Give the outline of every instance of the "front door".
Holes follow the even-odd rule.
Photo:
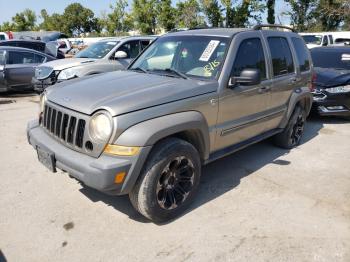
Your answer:
[[[5,91],[7,90],[5,80],[5,73],[6,51],[4,50],[0,50],[0,91]]]
[[[119,70],[127,68],[131,61],[137,57],[140,52],[140,41],[138,40],[135,40],[124,43],[115,51],[124,51],[127,55],[127,57],[122,59],[118,59],[117,62],[117,68],[115,69]]]
[[[226,87],[220,95],[219,102],[218,129],[215,149],[218,150],[243,141],[258,135],[266,131],[266,117],[270,113],[269,110],[271,82],[269,75],[267,60],[267,51],[262,36],[254,32],[244,32],[235,37],[232,44],[240,47],[228,55],[235,56],[231,72],[231,76],[239,76],[243,69],[259,69],[261,74],[261,84],[249,86],[245,85],[237,85],[233,87]]]

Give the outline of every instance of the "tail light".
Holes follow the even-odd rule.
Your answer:
[[[7,33],[7,34],[9,38],[10,39],[14,39],[13,33],[10,31],[8,32]]]
[[[316,73],[313,73],[312,75],[311,82],[309,84],[309,89],[311,92],[315,91],[316,87],[316,83],[315,85],[317,77]]]

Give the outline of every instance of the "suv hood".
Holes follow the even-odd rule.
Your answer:
[[[53,68],[53,70],[61,71],[61,70],[65,69],[82,65],[88,63],[92,63],[98,60],[99,59],[83,58],[69,58],[65,59],[61,59],[53,61],[51,61],[41,65],[42,66],[49,67]]]
[[[316,82],[315,80],[316,85],[322,88],[330,87],[334,87],[347,84],[350,83],[350,71],[348,70],[338,70],[330,68],[323,68],[315,67],[314,70],[316,74]]]
[[[134,72],[130,71],[118,71],[104,74],[90,76],[57,84],[47,89],[47,97],[49,101],[82,113],[90,115],[100,109],[106,109],[114,116],[137,110],[191,97],[216,91],[218,87],[218,81],[203,81],[191,79],[186,79]]]

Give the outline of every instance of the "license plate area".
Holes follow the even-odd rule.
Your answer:
[[[51,171],[54,172],[56,172],[56,166],[54,154],[38,146],[37,145],[37,150],[38,160]]]

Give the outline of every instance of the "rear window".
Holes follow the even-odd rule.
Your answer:
[[[299,38],[297,38],[293,37],[292,40],[293,45],[295,50],[297,54],[297,58],[299,63],[300,72],[307,71],[310,69],[310,63],[308,53],[308,51],[303,41]]]
[[[5,40],[5,36],[0,34],[0,40]]]
[[[311,44],[320,45],[322,40],[322,35],[304,35],[302,36],[304,40],[306,43],[307,44]]]
[[[268,42],[272,58],[273,70],[273,76],[280,76],[295,72],[294,71],[294,67],[292,55],[287,39],[282,37],[268,37]]]

